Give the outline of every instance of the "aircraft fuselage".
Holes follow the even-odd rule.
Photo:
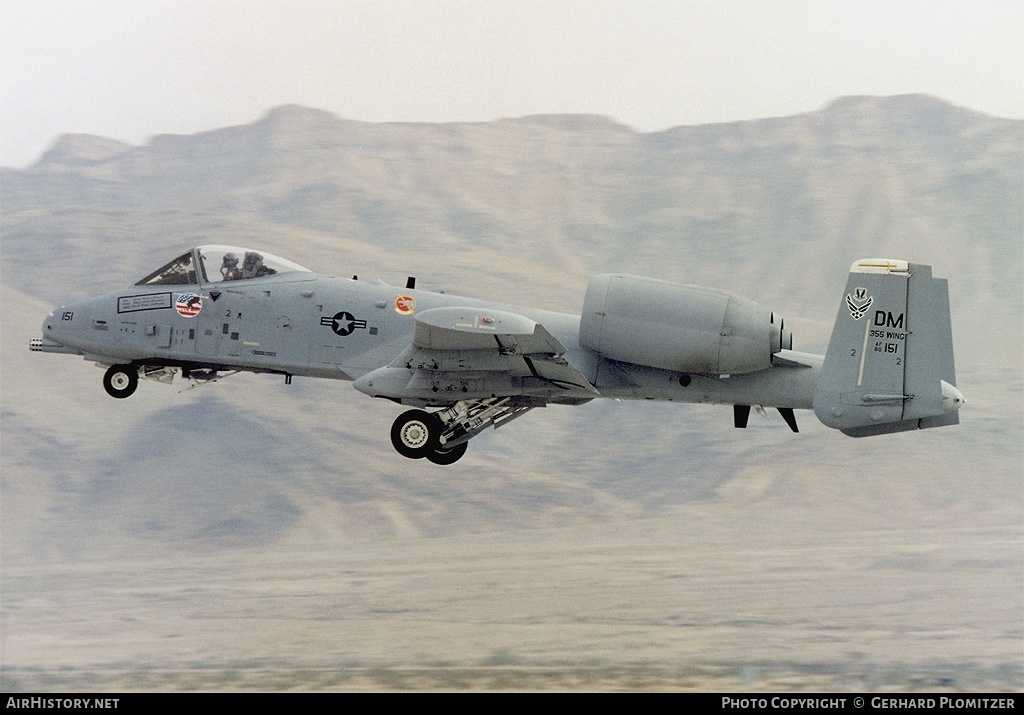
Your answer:
[[[339,278],[309,273],[291,273],[234,283],[217,283],[188,290],[183,287],[137,287],[58,308],[43,322],[43,337],[101,364],[165,365],[189,369],[233,369],[307,377],[354,380],[392,361],[410,344],[416,313],[443,307],[466,307],[514,312],[542,324],[567,348],[565,359],[589,380],[602,396],[617,399],[646,399],[702,403],[751,404],[810,409],[822,356],[796,352],[807,365],[801,368],[778,366],[754,373],[727,376],[692,374],[608,360],[579,346],[579,316],[392,286],[381,282]],[[562,397],[593,398],[594,394],[566,394]]]

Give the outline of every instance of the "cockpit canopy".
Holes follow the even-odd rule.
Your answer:
[[[272,254],[245,248],[220,245],[203,245],[180,256],[141,280],[135,285],[193,285],[252,279],[294,272],[311,272],[304,267]]]

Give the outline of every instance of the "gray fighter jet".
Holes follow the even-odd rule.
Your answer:
[[[812,409],[824,424],[856,437],[956,424],[963,397],[956,385],[946,279],[933,278],[929,266],[884,258],[854,262],[825,356],[796,352],[781,318],[755,302],[722,290],[618,274],[597,275],[589,282],[581,316],[511,306],[415,289],[413,278],[405,287],[322,275],[263,251],[209,244],[190,250],[125,290],[58,308],[43,321],[43,338],[31,341],[31,350],[80,355],[106,369],[103,386],[116,399],[133,395],[141,378],[170,383],[176,374],[201,383],[238,371],[270,374],[348,380],[361,392],[415,408],[400,414],[390,431],[394,448],[406,457],[450,465],[465,453],[468,441],[487,428],[502,426],[532,409],[550,404],[579,405],[596,398],[659,400],[733,405],[735,427],[745,427],[751,406],[776,408],[796,433],[795,409]]]

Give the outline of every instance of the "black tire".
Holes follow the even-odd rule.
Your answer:
[[[432,414],[421,410],[409,410],[400,415],[395,421],[391,430],[391,436],[392,444],[399,453],[406,457],[413,459],[424,458],[438,450],[440,434],[442,430],[442,424],[439,418]]]
[[[454,463],[464,456],[468,448],[468,441],[457,445],[451,449],[443,450],[439,449],[427,454],[426,458],[431,462],[438,465],[449,465]]]
[[[139,377],[137,368],[130,365],[114,365],[107,370],[103,379],[103,385],[107,393],[112,397],[119,399],[127,398],[134,393],[138,385]]]

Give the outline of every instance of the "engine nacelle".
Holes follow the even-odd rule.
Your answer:
[[[791,336],[771,311],[750,300],[726,291],[691,285],[681,285],[653,279],[619,274],[604,274],[593,277],[587,288],[580,325],[580,342],[582,346],[612,360],[687,373],[714,375],[748,373],[771,367],[773,355],[783,349],[791,349]]]

